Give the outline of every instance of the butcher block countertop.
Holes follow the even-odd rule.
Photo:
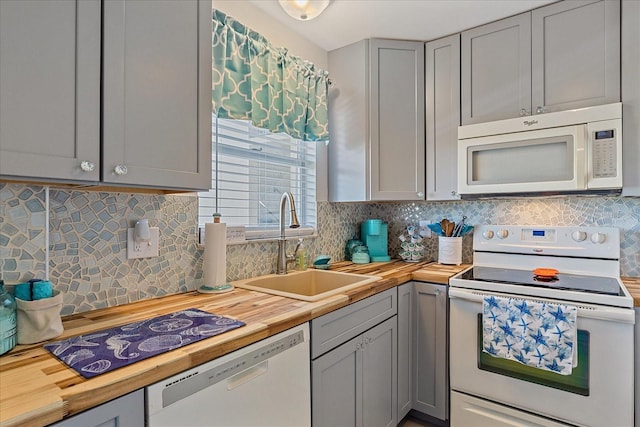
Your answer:
[[[636,308],[640,307],[640,277],[621,277],[622,280],[625,286],[634,299],[634,305]]]
[[[126,394],[322,315],[413,279],[438,283],[447,284],[449,277],[471,265],[447,266],[428,262],[410,263],[395,260],[385,263],[355,264],[344,262],[334,264],[332,269],[347,272],[379,275],[383,279],[316,302],[308,302],[241,289],[222,294],[202,294],[190,292],[67,316],[63,319],[65,332],[52,341],[101,330],[189,308],[197,308],[219,315],[231,317],[246,322],[245,326],[115,370],[87,380],[59,361],[43,348],[41,343],[37,345],[19,345],[10,352],[0,357],[0,426],[44,426]]]

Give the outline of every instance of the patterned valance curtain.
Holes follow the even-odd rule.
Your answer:
[[[327,103],[328,73],[316,67],[311,63],[289,54],[286,49],[273,47],[264,37],[248,28],[232,18],[217,10],[213,10],[213,29],[212,44],[213,62],[212,103],[214,113],[221,118],[251,120],[254,126],[264,128],[274,132],[283,132],[303,141],[328,141],[328,118]]]

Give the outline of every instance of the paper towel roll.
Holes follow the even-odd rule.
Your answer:
[[[226,223],[205,223],[205,247],[203,257],[204,281],[204,286],[218,286],[226,283]]]

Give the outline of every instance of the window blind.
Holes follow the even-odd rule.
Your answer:
[[[298,216],[302,229],[295,234],[313,234],[316,224],[316,146],[312,143],[299,141],[285,134],[274,134],[254,126],[249,121],[217,118],[214,114],[212,122],[213,145],[212,166],[212,183],[210,191],[199,193],[199,225],[210,222],[214,212],[220,212],[225,223],[230,226],[246,226],[247,238],[264,238],[278,235],[279,213],[280,199],[283,192],[290,191],[294,197]],[[289,221],[288,211],[285,218]]]

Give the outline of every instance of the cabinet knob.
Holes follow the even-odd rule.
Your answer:
[[[417,195],[418,198],[424,198],[424,193],[422,192],[418,192]]]
[[[126,166],[124,165],[116,165],[114,169],[114,173],[119,176],[122,176],[127,174],[128,170]]]
[[[536,109],[536,114],[539,114],[546,113],[546,109],[542,106],[538,106]]]
[[[528,109],[527,111],[525,108],[522,108],[520,111],[520,116],[525,116],[529,115]]]
[[[435,293],[436,296],[439,296],[441,292],[439,289],[436,289],[434,293]]]
[[[454,189],[452,192],[451,190],[451,195],[454,196],[456,196],[457,193]]]
[[[90,172],[94,171],[95,167],[95,163],[90,161],[83,161],[80,163],[80,167],[82,171],[86,172]]]

